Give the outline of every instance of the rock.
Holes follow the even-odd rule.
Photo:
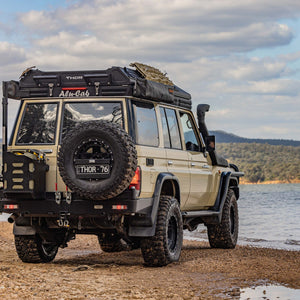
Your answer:
[[[73,272],[80,271],[85,271],[91,269],[91,267],[87,265],[81,265],[77,267],[72,270]]]

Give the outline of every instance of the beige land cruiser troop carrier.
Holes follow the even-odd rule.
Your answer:
[[[243,175],[237,167],[216,154],[213,136],[209,136],[204,120],[205,114],[209,109],[209,105],[203,104],[197,106],[198,126],[191,111],[191,96],[175,85],[165,76],[156,69],[136,63],[130,68],[113,67],[107,70],[87,71],[43,72],[37,69],[28,69],[21,75],[20,80],[3,82],[3,187],[1,191],[0,212],[12,214],[8,220],[14,223],[15,246],[19,257],[23,262],[49,262],[54,259],[59,247],[66,247],[68,242],[78,234],[96,234],[103,251],[110,252],[140,248],[146,265],[162,266],[180,259],[184,229],[195,230],[201,222],[207,226],[210,245],[215,248],[235,248],[238,235],[238,219],[239,177]],[[20,108],[9,142],[7,138],[7,108],[9,99],[20,99]]]

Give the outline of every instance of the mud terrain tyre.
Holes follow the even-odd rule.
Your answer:
[[[214,248],[232,249],[236,247],[238,236],[239,219],[238,214],[238,207],[236,197],[233,190],[229,189],[227,194],[223,208],[222,219],[220,224],[207,224],[209,242],[211,247]]]
[[[102,236],[98,236],[98,240],[102,251],[111,253],[116,252],[120,252],[124,250],[124,245],[123,245],[119,236],[115,235],[107,234],[109,235]]]
[[[42,240],[38,234],[32,236],[22,235],[15,235],[15,245],[17,253],[19,257],[23,262],[32,263],[44,263],[51,262],[55,257],[57,253],[59,245],[52,243],[46,243]]]
[[[132,139],[119,125],[109,122],[101,121],[95,122],[85,122],[77,126],[68,133],[67,137],[63,141],[58,156],[58,165],[61,177],[67,186],[74,192],[84,198],[95,200],[102,200],[112,198],[123,192],[129,185],[135,173],[137,166],[137,153]],[[85,161],[88,163],[96,161],[106,161],[106,167],[109,168],[108,175],[99,175],[104,177],[96,178],[88,174],[87,178],[82,178],[77,174],[75,164],[77,160]]]
[[[183,228],[182,217],[178,202],[177,200],[169,196],[161,196],[157,218],[155,235],[152,237],[146,238],[141,241],[141,250],[146,266],[164,266],[172,262],[178,261],[181,253],[183,238]]]

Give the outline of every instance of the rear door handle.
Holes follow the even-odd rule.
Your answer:
[[[191,163],[192,168],[193,167],[197,165],[195,163]]]
[[[173,165],[173,161],[168,161],[168,165]]]
[[[207,169],[211,168],[210,167],[209,165],[202,165],[202,168]]]

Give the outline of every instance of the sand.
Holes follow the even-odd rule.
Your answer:
[[[53,262],[46,264],[25,264],[20,261],[15,251],[11,224],[0,222],[0,299],[239,299],[240,289],[265,284],[279,284],[294,288],[300,289],[300,251],[289,251],[239,246],[234,250],[211,249],[206,242],[185,241],[180,261],[161,268],[152,268],[143,266],[143,261],[140,250],[129,251],[118,253],[105,253],[101,251],[96,236],[78,235],[76,240],[70,242],[68,248],[60,249],[57,256]]]

